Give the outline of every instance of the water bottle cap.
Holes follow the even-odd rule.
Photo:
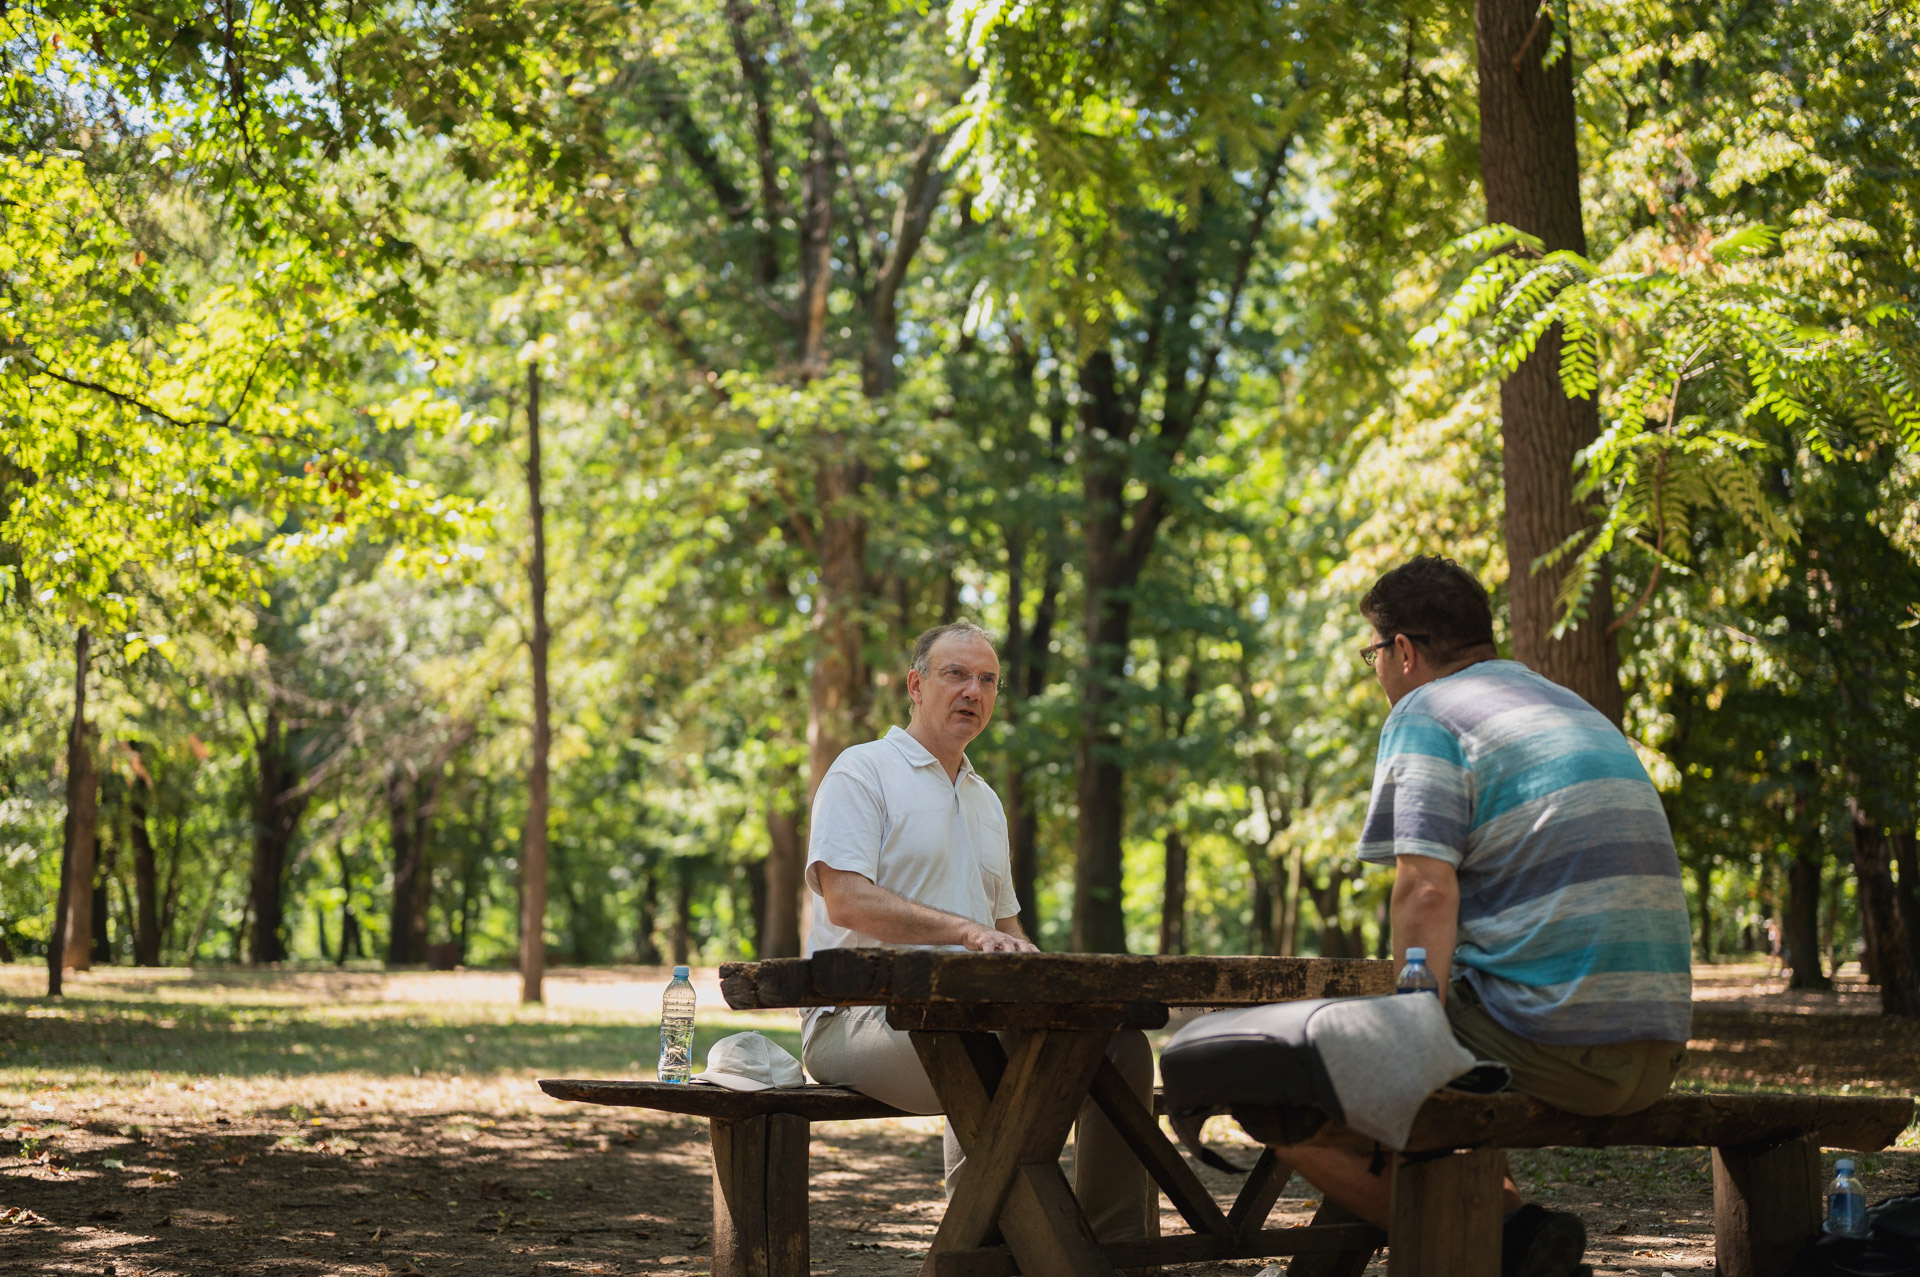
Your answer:
[[[1414,961],[1424,962],[1426,959],[1426,948],[1415,946],[1409,947],[1406,951],[1406,959],[1411,962]]]
[[[673,969],[673,979],[685,980],[690,978],[690,967],[682,965],[676,965]]]
[[[1836,1161],[1836,1172],[1851,1172],[1854,1168],[1854,1163],[1852,1159],[1848,1158],[1841,1158]]]

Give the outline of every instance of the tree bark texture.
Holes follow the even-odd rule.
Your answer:
[[[247,959],[256,966],[286,959],[284,906],[285,880],[294,836],[307,799],[298,792],[300,778],[293,747],[287,737],[277,703],[270,696],[264,724],[255,744],[257,785],[254,797],[253,854],[249,895],[252,924]]]
[[[1602,570],[1578,627],[1554,640],[1555,595],[1570,560],[1534,572],[1532,564],[1576,534],[1593,530],[1596,520],[1574,504],[1574,454],[1598,436],[1597,400],[1566,397],[1559,381],[1561,330],[1555,325],[1500,389],[1512,641],[1515,658],[1578,694],[1618,725],[1624,713],[1616,644],[1609,631],[1613,617],[1610,573]],[[1482,173],[1489,223],[1506,223],[1540,238],[1546,250],[1587,251],[1581,210],[1572,55],[1564,49],[1551,66],[1542,66],[1555,34],[1555,21],[1536,0],[1475,0]]]
[[[96,735],[90,724],[78,719],[70,733],[68,764],[68,813],[66,825],[67,856],[66,928],[64,939],[64,966],[77,971],[90,969],[94,947],[94,883],[97,854],[98,775],[95,754]]]
[[[133,771],[127,790],[128,818],[128,839],[133,859],[135,906],[133,924],[134,964],[145,967],[160,966],[162,927],[158,865],[149,825],[149,809],[153,786],[137,742],[129,742],[128,748]]]
[[[1087,650],[1080,688],[1080,729],[1076,747],[1077,799],[1073,949],[1082,952],[1126,952],[1122,873],[1125,773],[1118,720],[1132,617],[1131,589],[1139,573],[1130,561],[1123,497],[1128,468],[1124,450],[1128,431],[1111,355],[1103,351],[1090,356],[1082,375],[1083,401],[1082,464],[1085,598],[1082,621]]]
[[[1883,1014],[1910,1016],[1920,1015],[1920,980],[1890,869],[1890,847],[1884,826],[1852,798],[1847,801],[1852,824],[1851,837],[1857,901],[1864,942],[1881,992]]]
[[[1784,941],[1784,960],[1791,973],[1789,986],[1796,989],[1827,990],[1833,987],[1821,964],[1819,936],[1819,910],[1823,864],[1819,848],[1798,848],[1788,865]]]
[[[526,468],[531,551],[528,569],[531,615],[529,642],[532,689],[532,736],[528,778],[528,806],[522,845],[521,874],[520,960],[523,1003],[541,1003],[546,962],[545,932],[548,880],[550,713],[548,662],[550,637],[546,605],[547,576],[542,479],[539,366],[537,360],[528,364],[527,381],[528,454]]]
[[[86,716],[86,680],[90,648],[90,630],[84,624],[77,629],[75,649],[74,709],[68,737],[67,806],[63,830],[61,869],[48,952],[48,996],[61,997],[74,904],[80,893],[76,868],[76,848],[83,837],[86,842],[86,865],[90,878],[94,829],[93,813],[97,799]]]

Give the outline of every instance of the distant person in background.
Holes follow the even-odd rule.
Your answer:
[[[1781,930],[1776,919],[1770,917],[1766,920],[1765,933],[1768,956],[1768,973],[1770,977],[1784,974],[1786,968]]]
[[[1679,864],[1660,798],[1624,735],[1580,697],[1496,652],[1488,594],[1473,576],[1450,559],[1421,556],[1383,575],[1359,605],[1373,632],[1362,652],[1389,701],[1359,854],[1366,861],[1397,866],[1390,906],[1395,966],[1410,946],[1424,946],[1456,1039],[1477,1057],[1509,1066],[1515,1089],[1569,1112],[1595,1116],[1634,1113],[1662,1097],[1684,1061],[1690,1026],[1690,929]],[[1502,1277],[1577,1277],[1584,1272],[1585,1227],[1576,1215],[1524,1204],[1507,1178]],[[1364,1153],[1300,1146],[1277,1153],[1336,1201],[1381,1227],[1389,1221],[1389,1185]]]
[[[929,629],[915,642],[906,681],[912,712],[907,728],[892,727],[882,739],[845,749],[820,784],[811,812],[806,882],[817,895],[807,952],[884,945],[914,945],[991,952],[1035,952],[1018,923],[1019,903],[1012,892],[1006,817],[993,788],[974,771],[964,751],[990,720],[999,688],[999,664],[990,635],[972,623],[958,622]],[[817,1082],[848,1086],[908,1112],[930,1114],[942,1111],[908,1034],[887,1025],[884,1006],[812,1008],[803,1013],[803,1062]],[[1155,1201],[1145,1169],[1091,1100],[1080,1111],[1076,1138],[1075,1191],[1100,1241],[1140,1240],[1149,1236]],[[1116,1033],[1108,1054],[1143,1101],[1151,1102],[1152,1053],[1142,1032]],[[949,1126],[944,1143],[948,1196],[965,1169],[962,1151]]]

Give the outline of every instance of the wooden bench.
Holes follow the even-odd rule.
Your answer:
[[[1906,1097],[1681,1094],[1625,1118],[1582,1118],[1519,1095],[1475,1096],[1442,1091],[1421,1108],[1406,1150],[1390,1158],[1394,1183],[1392,1270],[1464,1277],[1497,1273],[1501,1149],[1545,1147],[1709,1147],[1713,1152],[1716,1256],[1721,1277],[1776,1277],[1820,1224],[1820,1147],[1867,1151],[1888,1147],[1912,1119],[1914,1102]],[[557,1099],[688,1114],[709,1119],[713,1153],[713,1277],[803,1277],[809,1264],[808,1148],[810,1123],[906,1116],[854,1090],[817,1085],[763,1092],[734,1092],[711,1086],[618,1081],[542,1080],[541,1089]],[[1104,1249],[1115,1268],[1292,1255],[1294,1277],[1358,1277],[1386,1236],[1326,1202],[1308,1227],[1269,1229],[1264,1226],[1292,1171],[1267,1149],[1235,1202],[1203,1235],[1108,1245]],[[1017,1270],[1004,1245],[935,1256],[934,1269],[944,1277],[1006,1277]],[[1256,1141],[1279,1140],[1283,1115],[1275,1110],[1239,1107],[1231,1114]],[[1344,1142],[1360,1137],[1330,1124],[1309,1143]],[[1210,1214],[1196,1202],[1175,1202],[1189,1218]]]

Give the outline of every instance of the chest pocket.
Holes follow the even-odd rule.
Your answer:
[[[915,809],[890,813],[891,823],[887,839],[887,852],[914,863],[951,859],[967,838],[957,801],[950,799],[923,804]]]

